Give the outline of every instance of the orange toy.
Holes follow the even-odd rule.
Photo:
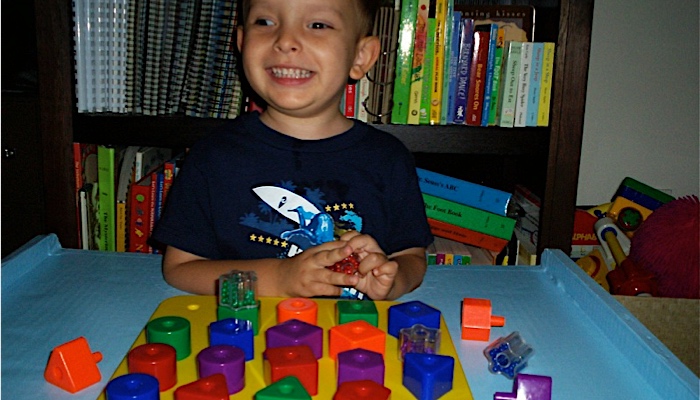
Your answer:
[[[101,374],[96,364],[102,360],[102,354],[99,352],[91,352],[88,342],[83,336],[55,347],[50,356],[44,374],[45,380],[71,393],[75,393],[96,383],[101,380]]]
[[[334,360],[337,360],[337,355],[344,351],[360,348],[376,352],[384,355],[386,346],[386,333],[363,320],[358,320],[335,326],[330,328],[329,337],[329,357]]]
[[[277,306],[277,323],[279,324],[288,320],[295,319],[306,322],[313,325],[317,325],[318,306],[313,300],[302,298],[289,298],[279,302]]]
[[[462,306],[462,332],[461,334],[462,340],[468,340],[489,341],[490,329],[493,326],[502,327],[505,323],[505,318],[501,316],[492,316],[492,310],[491,301],[487,299],[464,298]]]

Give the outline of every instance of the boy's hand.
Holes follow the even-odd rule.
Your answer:
[[[288,297],[340,296],[343,286],[355,286],[359,277],[335,271],[325,268],[351,255],[353,250],[346,241],[340,241],[333,241],[309,248],[302,252],[290,258],[281,260],[282,265],[277,270],[277,288]]]
[[[342,235],[340,240],[346,242],[353,252],[358,255],[361,261],[359,267],[357,277],[357,282],[354,287],[374,300],[381,300],[386,299],[393,287],[398,271],[399,266],[397,262],[389,259],[372,236],[353,231]]]

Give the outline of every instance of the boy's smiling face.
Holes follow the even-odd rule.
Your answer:
[[[253,89],[268,103],[268,110],[297,118],[311,118],[339,113],[338,106],[348,78],[360,79],[377,58],[379,47],[377,39],[364,37],[355,0],[252,0],[247,18],[238,32],[238,46],[243,56],[243,65],[246,76]]]

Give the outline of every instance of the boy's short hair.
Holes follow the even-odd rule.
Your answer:
[[[363,26],[362,30],[366,36],[372,35],[375,16],[379,6],[379,0],[353,0],[360,14],[360,22]],[[241,17],[238,24],[242,24],[246,19],[248,15],[251,0],[242,0],[241,5]]]

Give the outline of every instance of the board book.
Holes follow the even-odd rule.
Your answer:
[[[190,323],[191,352],[189,356],[177,362],[177,384],[168,390],[160,393],[160,400],[173,400],[175,390],[179,387],[197,380],[196,355],[208,346],[208,325],[217,320],[217,296],[194,296],[188,295],[169,298],[162,302],[151,316],[150,320],[162,317],[176,316],[186,318]],[[261,297],[260,304],[259,334],[254,337],[254,358],[245,363],[245,385],[242,391],[234,394],[234,398],[252,399],[258,391],[268,386],[264,381],[263,360],[262,355],[265,349],[265,331],[276,324],[276,306],[283,298]],[[324,329],[323,357],[319,361],[318,393],[312,399],[326,400],[332,399],[336,389],[336,362],[329,357],[328,333],[330,328],[336,325],[336,299],[312,299],[318,306],[318,318],[317,325]],[[440,354],[453,357],[455,361],[452,390],[440,397],[441,400],[474,400],[468,384],[454,344],[451,338],[443,316],[441,314],[440,327],[441,337]],[[387,332],[384,358],[385,368],[384,386],[389,387],[394,399],[408,399],[416,397],[402,384],[402,363],[399,357],[399,341]],[[388,309],[399,302],[375,301],[378,314],[378,329],[388,332]],[[111,379],[128,373],[127,353]],[[131,349],[146,343],[146,332],[144,328],[135,340]],[[103,392],[97,399],[106,400]]]

